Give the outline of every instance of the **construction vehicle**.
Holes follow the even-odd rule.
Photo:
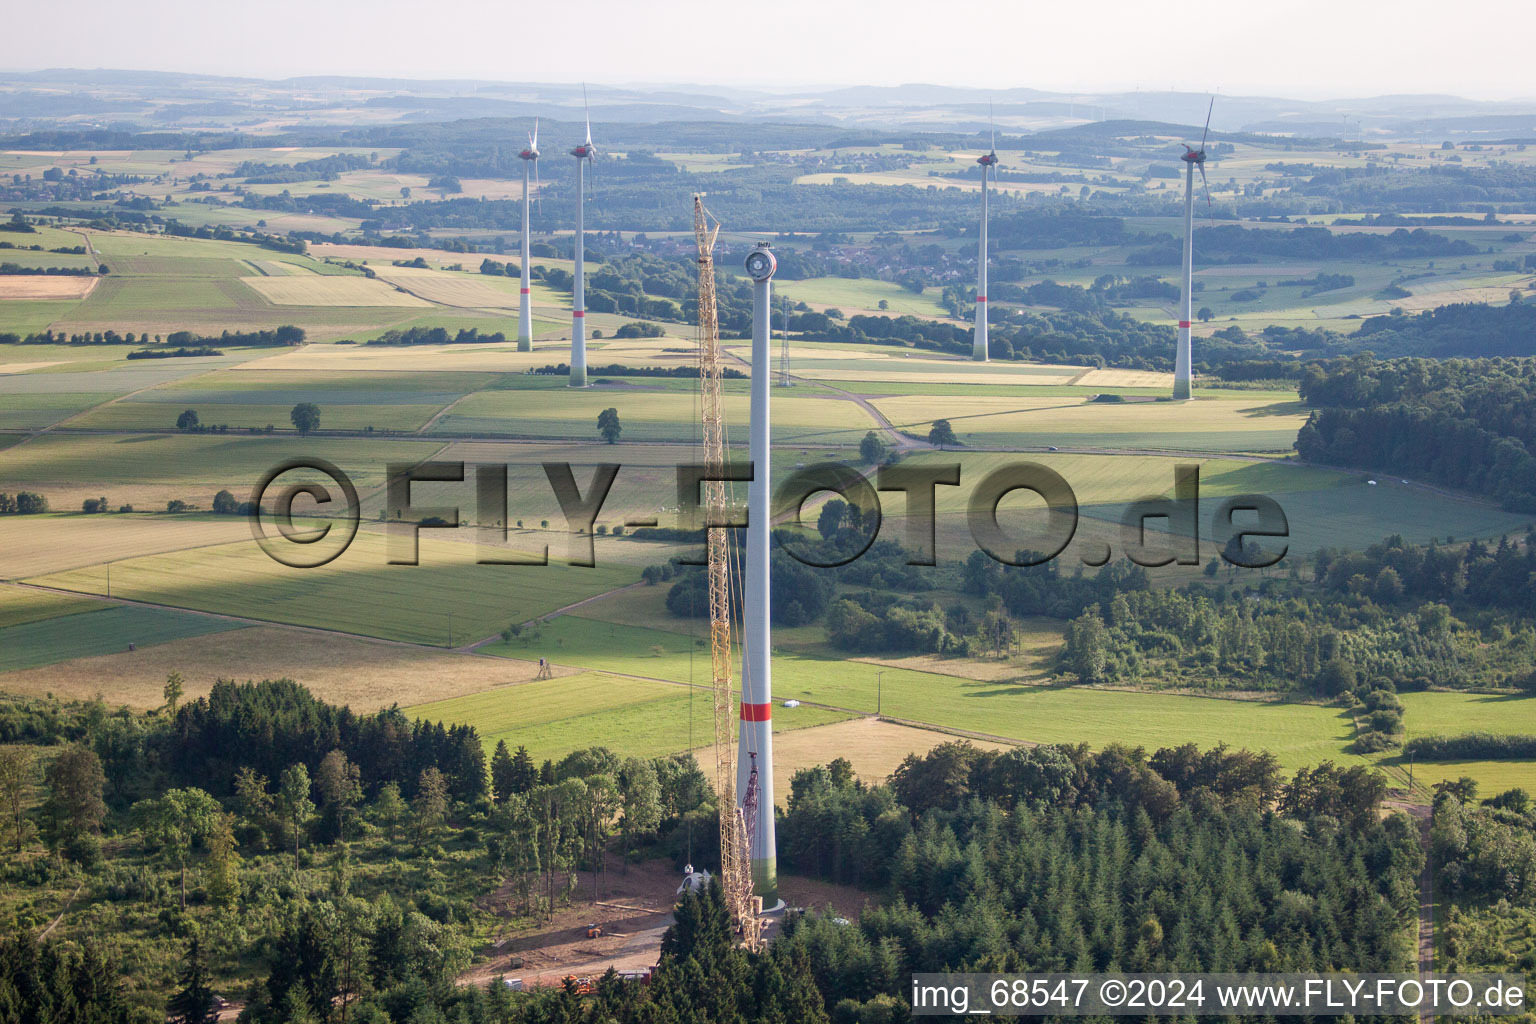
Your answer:
[[[567,975],[561,979],[562,986],[573,991],[574,995],[589,995],[596,991],[596,981],[590,976],[583,976]]]
[[[595,923],[584,926],[584,936],[589,939],[595,939],[602,936],[604,933],[601,925]]]
[[[752,888],[746,820],[735,799],[737,764],[735,705],[732,686],[730,552],[727,527],[707,527],[707,560],[715,746],[716,791],[719,795],[720,881],[735,932],[749,951],[761,948],[765,922],[761,921]],[[721,225],[706,211],[700,195],[694,196],[694,224],[699,272],[699,382],[705,471],[702,506],[706,524],[727,522],[725,470],[726,439],[722,387],[723,374],[713,252]]]

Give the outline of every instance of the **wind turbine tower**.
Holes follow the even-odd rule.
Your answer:
[[[536,118],[533,130],[528,136],[528,145],[518,156],[524,161],[521,249],[521,277],[518,351],[527,352],[532,350],[531,286],[530,251],[530,171],[536,174],[536,162],[539,156],[537,145],[538,123]]]
[[[1173,396],[1174,400],[1188,400],[1191,396],[1192,366],[1192,346],[1191,342],[1193,282],[1192,278],[1193,222],[1193,176],[1198,166],[1209,207],[1210,200],[1205,168],[1206,153],[1205,146],[1214,100],[1213,96],[1199,149],[1192,149],[1185,144],[1185,152],[1181,158],[1186,164],[1186,190],[1184,206],[1185,227],[1182,266],[1182,287]]]
[[[737,798],[745,820],[753,892],[770,908],[778,903],[772,755],[770,613],[770,386],[771,282],[777,263],[767,243],[759,243],[745,258],[745,268],[753,283],[753,325],[749,444],[754,475],[748,489],[747,557],[742,609],[745,640],[742,667]]]
[[[978,278],[972,360],[986,362],[989,358],[988,317],[988,179],[998,161],[995,149],[995,133],[994,129],[989,153],[976,159],[982,170],[982,213],[980,225],[978,259]]]
[[[587,166],[595,160],[596,151],[591,138],[589,110],[586,117],[586,140],[569,152],[577,161],[577,208],[575,238],[571,353],[568,384],[573,387],[584,387],[587,383],[584,293],[584,216],[585,174]]]

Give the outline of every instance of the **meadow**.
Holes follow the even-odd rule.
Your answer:
[[[689,750],[711,739],[713,727],[709,690],[617,677],[601,673],[587,673],[569,678],[504,687],[464,697],[406,708],[407,714],[452,723],[473,723],[488,750],[504,739],[509,747],[525,746],[537,762],[594,745],[608,745],[625,756],[652,757]],[[810,728],[844,720],[851,716],[816,708],[800,707],[776,717],[776,731]]]

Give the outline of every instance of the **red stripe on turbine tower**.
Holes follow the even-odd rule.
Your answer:
[[[584,318],[584,311],[576,310],[571,314],[576,318]]]
[[[521,294],[530,294],[530,289],[526,288],[521,288],[520,291]]]
[[[767,721],[771,720],[772,703],[753,703],[741,702],[740,715],[742,721],[754,722]]]
[[[1191,321],[1186,320],[1182,320],[1178,322],[1180,328],[1186,328],[1186,329],[1191,327]]]
[[[977,297],[977,302],[984,303],[988,301],[987,296],[983,295]]]

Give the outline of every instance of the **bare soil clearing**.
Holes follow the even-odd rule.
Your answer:
[[[663,932],[669,927],[682,875],[668,860],[631,864],[626,873],[620,859],[610,854],[601,884],[601,900],[593,901],[593,873],[580,871],[572,904],[527,930],[507,932],[484,953],[490,958],[459,977],[458,984],[483,986],[499,977],[522,979],[525,986],[558,986],[566,975],[599,977],[608,970],[644,969],[657,964]],[[780,875],[780,895],[788,907],[835,910],[853,921],[874,898],[871,893],[816,880]],[[511,918],[508,901],[516,898],[505,885],[481,901],[487,908]],[[594,940],[585,937],[587,926],[599,924],[604,934]]]

